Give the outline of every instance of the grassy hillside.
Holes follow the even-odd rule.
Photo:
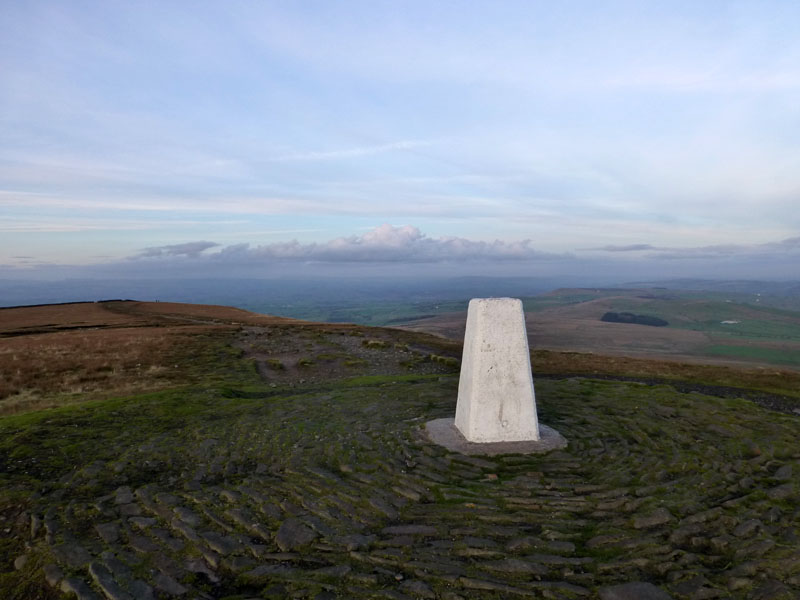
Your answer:
[[[421,429],[427,420],[453,415],[457,391],[459,344],[420,333],[276,319],[224,308],[138,303],[60,307],[59,320],[22,310],[3,322],[0,350],[19,339],[65,350],[68,336],[86,336],[85,351],[72,359],[71,373],[92,373],[103,352],[119,346],[121,333],[135,329],[135,355],[107,351],[115,374],[87,395],[73,395],[63,372],[34,362],[16,365],[24,382],[38,382],[29,392],[57,406],[42,410],[24,410],[0,418],[0,518],[7,533],[0,542],[0,591],[6,599],[55,599],[61,590],[86,598],[479,598],[594,598],[609,585],[646,581],[676,598],[795,598],[800,593],[798,489],[798,398],[754,392],[752,388],[786,392],[800,390],[800,374],[538,350],[533,353],[539,419],[567,436],[569,448],[546,455],[463,456],[430,443]],[[150,372],[153,365],[173,365],[170,377]],[[141,376],[143,389],[129,387]]]

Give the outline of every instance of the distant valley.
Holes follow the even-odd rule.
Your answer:
[[[561,289],[524,300],[531,349],[567,350],[604,354],[647,357],[717,364],[771,364],[800,369],[800,312],[771,306],[774,300],[752,294],[640,288],[636,289]],[[415,319],[397,326],[460,340],[463,336],[466,313],[463,309],[446,314]],[[602,316],[611,311],[632,313],[666,321],[669,325],[662,327],[649,327],[634,323],[604,322]],[[792,297],[781,298],[782,305],[791,305]]]

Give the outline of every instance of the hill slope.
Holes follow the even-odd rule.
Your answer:
[[[97,342],[135,328],[142,357],[156,361],[167,355],[182,357],[176,369],[186,376],[156,381],[147,393],[97,392],[94,400],[0,418],[0,515],[7,533],[0,544],[0,590],[5,598],[56,598],[56,587],[84,598],[250,597],[273,598],[593,598],[607,585],[645,581],[681,600],[700,597],[791,598],[800,594],[796,549],[800,539],[798,417],[769,411],[744,399],[701,383],[703,376],[796,390],[791,373],[758,380],[765,373],[535,351],[536,373],[548,370],[553,377],[535,379],[540,419],[569,438],[569,448],[543,456],[467,457],[431,444],[421,432],[425,421],[454,414],[459,344],[415,332],[290,321],[212,307],[123,303],[79,308],[62,322],[18,313],[0,347],[23,338],[46,345],[57,336],[84,335]],[[696,377],[698,381],[668,386],[563,375],[566,367]],[[53,332],[20,334],[23,329],[48,326]],[[148,339],[162,335],[165,347],[151,345]]]

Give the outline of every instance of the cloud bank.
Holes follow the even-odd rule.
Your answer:
[[[492,242],[476,241],[458,237],[431,238],[411,225],[396,227],[389,224],[384,224],[363,234],[337,238],[323,243],[301,243],[296,240],[256,246],[241,244],[226,246],[213,253],[203,252],[220,244],[203,241],[149,248],[130,258],[156,260],[180,257],[220,263],[245,263],[279,261],[289,262],[356,263],[428,263],[482,261],[548,261],[569,259],[572,255],[542,252],[533,248],[529,239],[516,242],[507,242],[496,240]]]
[[[202,252],[210,248],[220,246],[216,242],[198,241],[181,244],[144,248],[142,252],[133,258],[154,258],[183,256],[195,258],[199,256]]]
[[[767,258],[781,256],[800,255],[800,236],[779,241],[759,244],[736,244],[714,245],[694,247],[662,247],[649,244],[635,244],[623,246],[609,245],[588,250],[613,253],[646,253],[646,258],[651,259],[674,260],[700,259],[749,258]]]

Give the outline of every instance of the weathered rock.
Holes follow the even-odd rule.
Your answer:
[[[407,524],[409,525],[401,525],[385,527],[382,531],[382,533],[390,535],[401,535],[424,536],[433,536],[437,535],[437,530],[434,526]]]
[[[635,517],[634,516],[633,523],[634,528],[639,529],[645,529],[664,525],[672,521],[674,518],[670,512],[665,507],[661,507],[649,514]]]
[[[92,558],[88,551],[81,546],[75,543],[65,543],[53,548],[53,552],[60,562],[65,564],[73,568],[79,568],[84,566],[91,562]]]
[[[115,503],[119,505],[128,504],[134,501],[134,496],[130,486],[124,486],[117,488],[115,494]]]
[[[343,536],[337,539],[336,542],[344,546],[346,550],[351,551],[364,549],[368,547],[377,540],[377,536],[373,535],[351,534],[352,535]]]
[[[154,584],[156,588],[170,595],[179,596],[186,594],[187,588],[182,585],[172,577],[163,573],[159,573],[154,580]]]
[[[199,515],[190,509],[182,506],[177,506],[173,508],[173,512],[177,515],[179,519],[192,527],[196,527],[200,523],[200,519]]]
[[[773,474],[773,478],[779,481],[788,481],[792,479],[793,468],[791,464],[787,464],[782,466]]]
[[[790,588],[781,582],[774,580],[769,580],[757,587],[749,597],[753,600],[796,600],[797,596]]]
[[[142,509],[138,504],[134,503],[129,503],[125,504],[121,504],[118,506],[119,514],[124,517],[138,516],[142,514]]]
[[[772,488],[767,491],[767,496],[774,500],[783,500],[788,498],[794,495],[794,487],[792,483],[787,483]]]
[[[279,548],[284,551],[289,551],[297,549],[310,544],[317,536],[316,532],[307,526],[297,518],[289,518],[282,523],[277,532],[275,537],[275,541]]]
[[[143,553],[151,553],[159,551],[160,549],[158,545],[150,539],[144,536],[131,534],[129,537],[129,543],[132,548],[138,552]]]
[[[110,572],[104,565],[98,562],[92,562],[89,566],[89,572],[95,582],[104,593],[109,600],[133,600],[133,597],[129,594],[115,581]]]
[[[74,577],[70,577],[61,581],[60,589],[65,594],[74,594],[78,600],[102,600],[100,596],[93,591],[83,580]]]
[[[714,587],[708,579],[701,575],[676,583],[672,588],[678,595],[686,596],[695,600],[703,600],[717,598],[725,595],[723,591]]]
[[[95,529],[100,537],[108,544],[113,544],[117,542],[119,538],[119,526],[116,522],[99,523],[95,525]]]
[[[750,537],[763,527],[763,523],[757,519],[749,519],[736,527],[732,533],[737,537]]]
[[[150,517],[143,517],[133,516],[128,518],[128,522],[141,530],[145,530],[157,523],[157,519]]]
[[[476,567],[493,572],[515,574],[524,574],[540,576],[545,576],[548,572],[548,568],[542,565],[541,563],[512,558],[508,558],[495,561],[477,563]]]
[[[208,578],[212,583],[217,583],[219,579],[214,572],[206,564],[202,559],[188,559],[185,564],[185,569],[188,571],[201,574]]]
[[[136,600],[155,600],[154,591],[152,587],[143,581],[139,580],[135,580],[129,586],[131,594]]]
[[[437,597],[433,590],[425,582],[418,580],[406,580],[399,586],[401,591],[415,598],[434,599]]]
[[[232,553],[241,548],[234,538],[221,535],[215,532],[208,531],[200,533],[200,537],[207,543],[210,548],[224,556]]]
[[[672,600],[671,596],[661,589],[650,583],[646,582],[631,582],[618,585],[602,587],[597,591],[601,600]]]

